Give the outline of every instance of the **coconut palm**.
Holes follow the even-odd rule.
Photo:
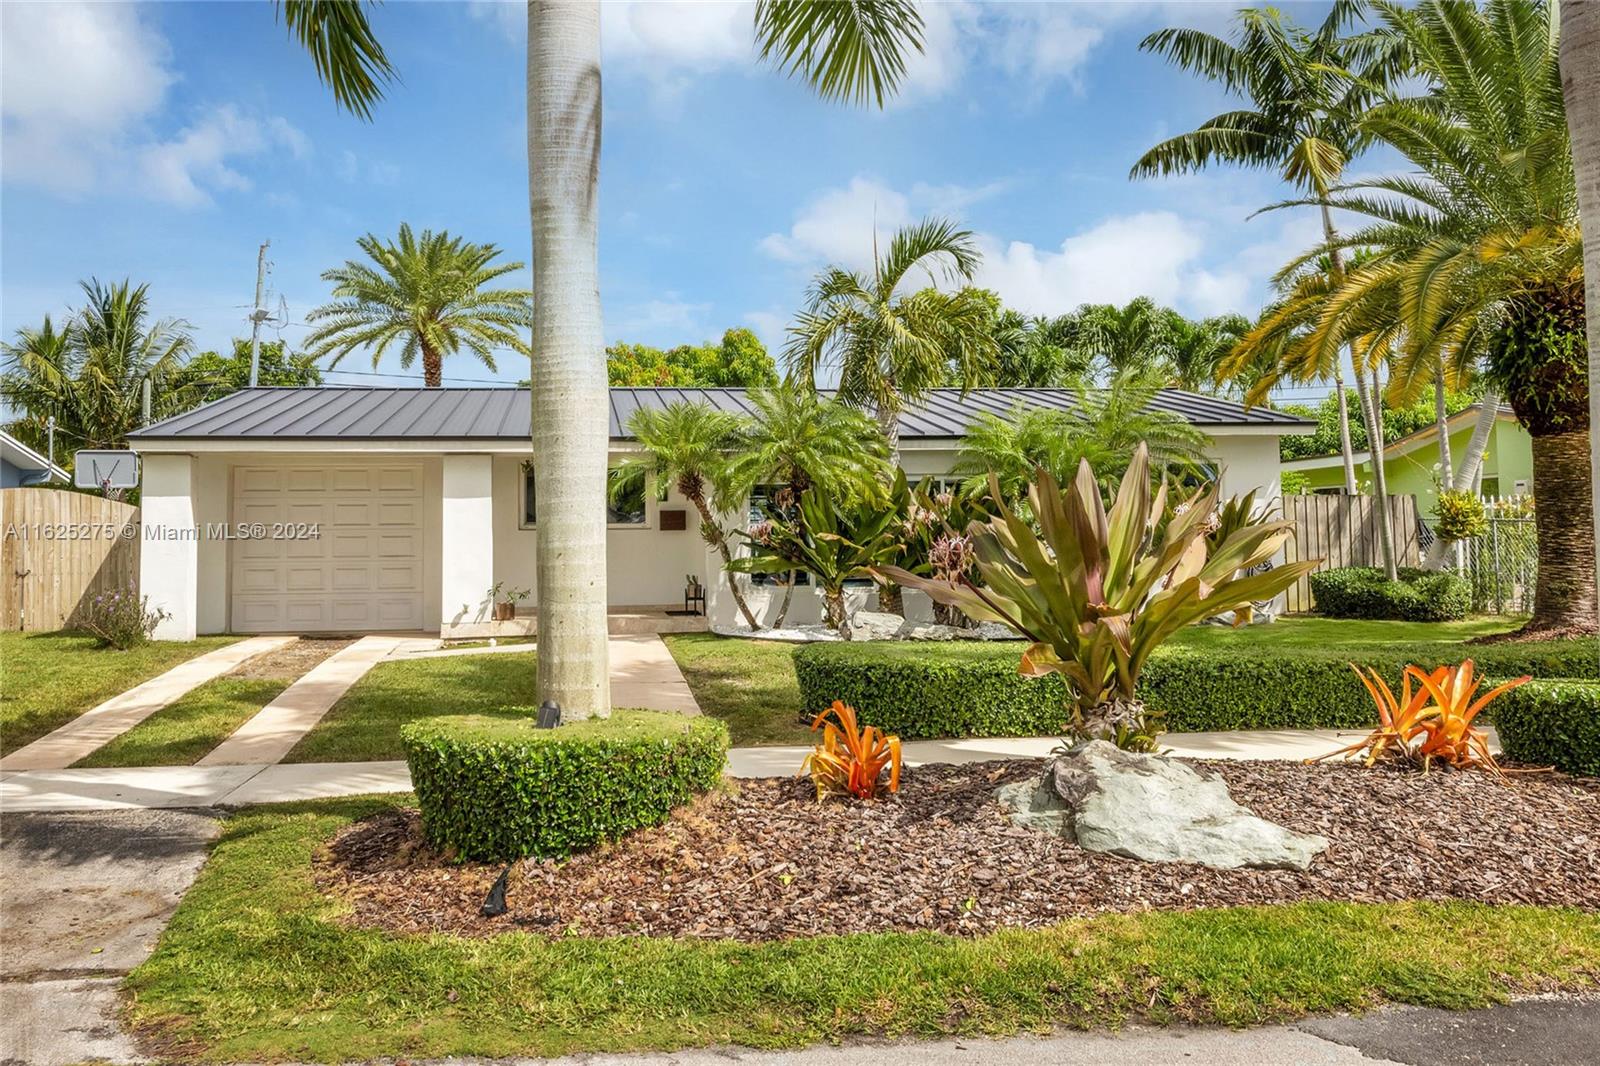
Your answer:
[[[611,491],[614,498],[639,488],[648,474],[675,487],[679,495],[691,503],[700,515],[702,539],[720,554],[724,567],[731,565],[732,555],[727,536],[716,516],[736,504],[728,459],[739,443],[745,421],[734,414],[719,411],[704,402],[677,402],[660,409],[641,408],[629,419],[628,428],[644,452],[627,460],[613,474]],[[733,600],[753,630],[761,628],[736,581],[728,581]]]
[[[1247,333],[1251,325],[1248,319],[1238,314],[1226,314],[1198,320],[1189,320],[1173,312],[1167,355],[1174,386],[1190,391],[1214,392],[1221,388],[1249,387],[1242,382],[1236,384],[1219,380],[1219,370],[1225,358],[1240,338]]]
[[[1373,107],[1363,126],[1403,155],[1417,173],[1356,183],[1330,198],[1334,206],[1366,216],[1371,223],[1339,239],[1344,246],[1370,248],[1371,256],[1347,274],[1332,293],[1311,340],[1326,351],[1350,333],[1353,323],[1393,312],[1406,340],[1395,361],[1397,384],[1417,389],[1431,381],[1441,353],[1480,344],[1486,356],[1486,379],[1503,393],[1532,437],[1540,573],[1532,616],[1522,636],[1594,631],[1597,626],[1582,252],[1577,198],[1558,62],[1557,13],[1553,5],[1525,0],[1493,0],[1484,6],[1430,2],[1413,10],[1385,2],[1375,5],[1387,25],[1413,55],[1425,88],[1420,96],[1391,98]]]
[[[1023,499],[1039,468],[1067,481],[1086,461],[1104,486],[1115,486],[1141,445],[1147,448],[1154,471],[1198,471],[1206,461],[1203,452],[1210,439],[1180,416],[1151,407],[1164,381],[1158,372],[1135,367],[1121,372],[1103,389],[1077,385],[1080,402],[1074,411],[1018,406],[1006,417],[985,413],[977,417],[962,438],[954,472],[967,475],[964,490],[981,493],[994,475],[1007,502],[1015,504]]]
[[[340,0],[281,0],[277,10],[290,32],[312,57],[318,77],[331,91],[338,105],[365,120],[371,120],[371,107],[383,98],[383,85],[393,79],[393,68],[367,21],[363,4]]]
[[[539,354],[531,377],[534,460],[541,474],[541,505],[548,501],[551,519],[542,521],[536,550],[539,597],[538,699],[557,701],[572,719],[609,713],[604,490],[607,473],[607,373],[598,290],[597,236],[601,114],[599,3],[532,0],[528,6],[527,94],[530,214],[534,253],[534,348]],[[857,0],[848,4],[811,0],[759,0],[755,8],[755,35],[763,58],[807,83],[824,98],[860,103],[887,99],[904,76],[906,53],[922,48],[922,20],[911,0]]]
[[[895,232],[886,251],[875,255],[870,274],[832,266],[813,281],[805,310],[797,316],[785,352],[791,378],[812,383],[825,368],[838,369],[840,398],[873,411],[888,444],[891,458],[898,463],[898,418],[905,405],[945,383],[952,371],[963,388],[985,382],[993,373],[999,349],[991,325],[991,308],[979,290],[963,287],[947,293],[931,285],[906,291],[926,280],[970,281],[979,260],[972,233],[943,218],[931,217]]]
[[[1133,167],[1131,177],[1144,177],[1199,170],[1216,161],[1278,172],[1286,182],[1309,193],[1321,209],[1324,232],[1331,245],[1336,230],[1325,200],[1347,164],[1371,142],[1358,120],[1373,96],[1373,86],[1391,75],[1396,55],[1389,37],[1369,32],[1347,35],[1347,29],[1361,16],[1361,3],[1339,0],[1313,32],[1292,24],[1275,8],[1240,10],[1232,42],[1195,29],[1166,29],[1146,37],[1140,48],[1165,56],[1177,66],[1219,83],[1250,106],[1216,115],[1195,130],[1155,145]],[[1347,493],[1355,493],[1354,463],[1349,441],[1342,362],[1336,359],[1328,369],[1341,403],[1341,443]],[[1386,511],[1380,508],[1386,550],[1392,554]],[[1364,374],[1355,375],[1359,397],[1368,394]],[[1375,417],[1362,402],[1362,415],[1371,431]]]
[[[529,291],[515,288],[487,288],[494,281],[524,268],[523,262],[494,262],[501,253],[496,245],[471,243],[447,233],[424,230],[418,235],[402,222],[396,242],[386,242],[369,233],[356,241],[371,263],[351,260],[321,276],[333,284],[334,300],[307,313],[308,323],[321,323],[304,342],[308,353],[335,366],[356,348],[370,351],[374,370],[389,350],[398,345],[400,368],[409,370],[420,355],[426,388],[441,388],[443,358],[466,349],[492,371],[496,369],[494,348],[508,348],[527,356],[531,352],[524,332],[534,321]]]
[[[47,446],[49,419],[54,418],[56,431],[71,449],[104,449],[125,447],[127,434],[144,424],[143,406],[148,388],[152,417],[162,417],[185,407],[184,390],[167,387],[193,349],[188,324],[176,319],[152,319],[147,285],[134,286],[127,280],[109,285],[92,279],[80,284],[87,301],[59,330],[47,316],[39,329],[18,329],[15,342],[4,346],[4,369],[0,376],[0,391],[6,407],[23,415],[7,426],[19,439],[42,450]]]
[[[1561,5],[1560,64],[1583,230],[1592,235],[1600,232],[1600,3],[1569,0]],[[1591,385],[1600,379],[1600,240],[1590,240],[1584,250],[1587,318],[1589,401],[1591,436],[1591,483],[1600,484],[1600,436],[1592,428],[1600,424],[1600,391]],[[1593,523],[1596,546],[1600,551],[1600,494],[1596,495]]]

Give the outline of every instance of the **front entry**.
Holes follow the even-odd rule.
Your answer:
[[[421,464],[402,462],[352,462],[324,465],[297,464],[238,466],[233,469],[232,494],[230,629],[235,632],[369,632],[424,629],[424,476]]]

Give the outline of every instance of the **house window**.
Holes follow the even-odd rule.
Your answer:
[[[773,517],[793,518],[795,509],[792,504],[786,509],[780,509],[773,499],[784,486],[772,485],[756,485],[750,492],[747,520],[751,526]],[[791,575],[782,573],[751,573],[750,578],[752,584],[758,586],[770,585],[783,586],[789,583]],[[794,584],[798,587],[810,585],[810,575],[805,570],[793,571]],[[749,551],[754,556],[771,554],[770,550],[751,543]]]
[[[646,502],[647,487],[642,481],[615,500],[607,493],[606,508],[608,525],[627,526],[644,526],[647,517]],[[521,527],[534,529],[537,525],[537,490],[536,477],[532,464],[523,464],[523,497]]]
[[[1494,498],[1500,496],[1500,485],[1498,477],[1483,477],[1481,485],[1481,496]]]

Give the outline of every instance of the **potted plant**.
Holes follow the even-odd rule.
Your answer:
[[[498,621],[509,621],[514,620],[518,603],[527,598],[531,593],[528,589],[509,587],[503,582],[497,582],[489,589],[489,598],[493,605],[493,620]]]

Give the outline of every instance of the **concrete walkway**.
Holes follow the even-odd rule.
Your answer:
[[[0,771],[45,770],[68,767],[199,686],[227,673],[252,658],[296,642],[295,636],[265,636],[248,638],[190,659],[104,702],[44,736],[0,759]]]
[[[698,714],[700,710],[684,677],[666,645],[657,634],[643,635],[612,635],[607,643],[610,669],[611,705],[616,708],[640,708]]]
[[[327,712],[349,688],[381,660],[409,646],[426,647],[437,643],[429,638],[378,635],[361,638],[323,661],[295,682],[224,741],[195,764],[200,767],[241,766],[278,763]]]
[[[0,809],[6,812],[249,805],[258,803],[408,791],[411,783],[403,760],[355,763],[255,764],[244,765],[63,770],[0,774]],[[1281,730],[1170,734],[1163,738],[1165,750],[1184,757],[1236,759],[1299,759],[1321,755],[1351,742],[1364,731]],[[1055,737],[909,741],[902,751],[907,764],[979,762],[996,759],[1047,756],[1061,741]],[[735,777],[765,777],[795,775],[809,747],[740,747],[730,750],[726,774]],[[1498,751],[1498,744],[1491,734],[1491,747]]]

